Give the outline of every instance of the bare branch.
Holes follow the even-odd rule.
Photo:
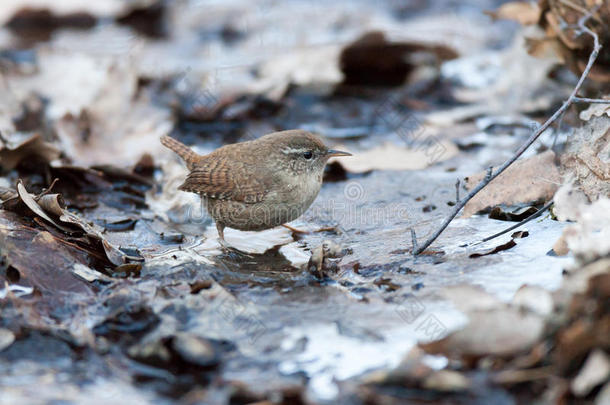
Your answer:
[[[411,235],[412,239],[413,252],[415,252],[418,248],[417,243],[417,239],[415,231],[413,228],[410,228]]]
[[[491,236],[485,238],[474,244],[486,242],[500,236],[513,230],[520,227],[530,221],[542,215],[545,211],[549,209],[553,203],[553,200],[551,200],[540,209],[518,223],[506,229]]]
[[[588,98],[574,97],[573,101],[576,102],[581,103],[600,104],[610,104],[610,99],[594,99]]]
[[[416,246],[416,240],[413,246],[413,254],[417,255],[421,253],[433,243],[466,204],[469,201],[481,190],[503,172],[523,154],[540,136],[549,127],[574,103],[578,93],[598,56],[601,47],[597,34],[584,25],[591,16],[593,12],[590,12],[579,20],[578,25],[581,32],[589,34],[594,40],[593,48],[586,66],[576,85],[566,101],[561,106],[551,117],[535,130],[525,143],[504,163],[493,173],[492,168],[488,169],[487,176],[476,186],[460,201],[454,207],[449,215],[443,222],[439,228],[420,246]]]
[[[488,169],[484,180],[489,182],[492,179],[493,167],[489,167]]]

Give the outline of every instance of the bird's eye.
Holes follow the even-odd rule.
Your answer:
[[[312,158],[313,157],[313,153],[310,151],[308,151],[303,154],[303,157],[308,160]]]

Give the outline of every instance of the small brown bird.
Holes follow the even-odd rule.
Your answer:
[[[185,162],[190,172],[185,181],[178,189],[199,194],[206,202],[208,213],[215,220],[221,243],[225,246],[224,235],[224,227],[247,231],[258,231],[282,225],[301,216],[315,200],[321,188],[324,168],[330,157],[337,156],[351,156],[350,153],[328,149],[319,138],[311,133],[301,130],[288,130],[268,134],[258,139],[224,146],[207,155],[199,155],[182,143],[165,135],[161,139],[162,144],[177,153]]]

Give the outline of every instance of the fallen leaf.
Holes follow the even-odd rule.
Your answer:
[[[69,292],[88,295],[92,294],[90,287],[72,274],[71,270],[75,262],[86,263],[92,258],[87,252],[72,245],[65,243],[48,232],[37,230],[23,223],[19,216],[8,211],[0,210],[0,244],[6,257],[6,262],[16,270],[19,284],[23,284],[35,287],[43,293],[53,295]]]
[[[595,400],[595,405],[604,405],[610,403],[610,382],[607,382],[603,387],[598,394]]]
[[[8,296],[12,296],[17,297],[26,296],[32,294],[35,290],[31,287],[29,287],[13,284],[7,287],[0,290],[0,299],[4,299]]]
[[[258,94],[264,94],[272,100],[279,101],[284,97],[291,84],[306,88],[315,89],[318,94],[330,94],[338,83],[344,78],[339,68],[339,62],[340,46],[334,44],[303,49],[280,55],[261,64],[257,70],[257,79],[248,86],[249,93]]]
[[[21,162],[26,159],[38,158],[45,162],[49,162],[59,157],[60,153],[59,149],[50,143],[44,141],[39,134],[15,133],[11,135],[4,133],[0,133],[0,169],[6,170],[10,170],[14,168]]]
[[[527,37],[529,38],[525,38],[525,47],[527,50],[528,54],[540,59],[552,59],[550,58],[558,59],[558,62],[565,63],[565,59],[562,57],[560,44],[553,38],[531,38]]]
[[[573,271],[579,277],[586,278],[586,289],[572,296],[566,304],[566,320],[563,327],[559,329],[555,337],[554,348],[552,358],[556,372],[562,375],[574,375],[578,370],[591,352],[597,348],[604,349],[610,346],[610,315],[607,310],[607,304],[610,300],[610,266],[608,266],[608,259],[603,259]],[[572,291],[572,282],[576,280],[570,276],[564,283],[564,290]]]
[[[561,54],[567,65],[575,74],[579,75],[583,72],[592,48],[591,38],[583,36],[577,26],[584,13],[583,10],[592,10],[592,16],[587,22],[587,26],[601,38],[606,38],[609,33],[608,28],[610,24],[610,8],[603,1],[575,0],[571,1],[559,0],[539,0],[542,18],[538,21],[538,25],[545,30],[546,37],[555,39]],[[588,78],[600,82],[608,82],[610,78],[609,70],[610,58],[606,55],[601,55],[589,73]]]
[[[0,202],[4,203],[8,201],[9,200],[17,199],[18,198],[18,194],[14,189],[6,187],[0,187]]]
[[[597,104],[593,103],[586,109],[580,112],[579,118],[584,121],[588,121],[592,119],[590,118],[596,117],[600,117],[603,115],[610,117],[610,104]]]
[[[468,256],[471,258],[476,258],[484,256],[498,253],[502,251],[510,249],[515,246],[516,246],[516,242],[515,241],[511,239],[511,240],[504,244],[499,245],[487,251],[478,253],[473,253]]]
[[[460,372],[449,370],[440,370],[434,372],[423,380],[422,384],[423,388],[438,391],[448,392],[463,391],[468,389],[471,385],[471,381]]]
[[[375,31],[365,34],[343,49],[340,56],[340,67],[344,76],[343,85],[393,86],[398,86],[405,82],[408,74],[416,68],[419,62],[421,65],[422,58],[417,59],[411,56],[417,54],[427,54],[435,58],[438,64],[445,60],[455,59],[458,55],[455,51],[445,46],[411,42],[391,42],[387,41],[383,32]]]
[[[596,349],[590,353],[578,374],[572,381],[571,386],[571,391],[578,397],[584,397],[596,386],[608,381],[610,374],[610,358],[602,349]]]
[[[21,8],[14,14],[9,21],[6,22],[5,26],[13,31],[15,35],[22,37],[28,37],[30,34],[33,38],[50,39],[53,31],[62,27],[73,29],[91,29],[96,23],[96,18],[89,14],[83,12],[79,12],[61,15],[56,15],[47,9]]]
[[[519,222],[525,219],[538,212],[537,208],[532,206],[524,207],[511,211],[507,211],[503,210],[501,206],[495,206],[489,214],[489,218],[498,220],[507,221]]]
[[[558,256],[564,256],[568,254],[569,253],[569,249],[565,240],[565,238],[563,234],[554,244],[552,248],[553,252]]]
[[[589,200],[583,191],[573,185],[573,181],[569,180],[556,191],[554,198],[553,196],[554,205],[552,209],[553,214],[561,221],[576,221],[579,216],[580,212],[589,202]]]
[[[18,181],[17,188],[19,196],[25,205],[33,211],[37,215],[44,219],[58,228],[66,232],[70,232],[70,229],[59,224],[49,217],[46,212],[42,209],[34,199],[32,195],[28,193],[21,181]]]
[[[98,280],[108,282],[113,280],[102,273],[92,269],[80,263],[75,263],[73,269],[72,268],[73,273],[84,280],[88,282],[92,282]]]
[[[528,237],[529,236],[529,232],[527,231],[517,231],[511,234],[511,238],[515,239],[519,239]]]
[[[101,228],[82,219],[74,213],[65,209],[63,205],[63,200],[58,194],[49,194],[36,197],[27,192],[23,184],[20,180],[17,186],[19,197],[23,203],[37,215],[45,220],[66,234],[71,235],[78,233],[84,233],[84,239],[80,242],[91,252],[97,252],[101,250],[108,261],[116,266],[118,266],[132,262],[138,262],[144,260],[140,257],[127,254],[106,240],[102,233]],[[44,205],[45,209],[35,200],[37,199]],[[50,214],[54,216],[59,219],[52,219]]]
[[[452,142],[436,139],[428,145],[421,144],[412,149],[387,143],[373,149],[367,151],[356,153],[348,159],[343,159],[338,162],[349,172],[354,173],[362,173],[374,170],[417,170],[427,167],[432,164],[449,159],[457,154],[458,149]]]
[[[487,356],[488,355],[508,356],[527,351],[532,346],[539,340],[544,329],[544,321],[537,315],[524,313],[512,308],[499,308],[491,311],[475,311],[468,314],[469,322],[463,329],[453,332],[446,337],[438,341],[420,345],[425,351],[431,354],[443,354],[454,358]]]
[[[0,328],[0,352],[9,347],[15,340],[15,336],[13,332],[9,330],[4,328]]]
[[[598,275],[602,275],[608,273],[610,270],[610,258],[598,260],[569,272],[565,278],[563,284],[563,290],[572,294],[583,293],[587,290],[588,286],[589,280]]]
[[[202,367],[215,367],[221,362],[217,351],[210,341],[201,337],[195,335],[184,333],[179,333],[172,338],[171,345],[172,348],[183,360],[195,365]]]
[[[537,3],[531,2],[513,1],[501,5],[497,10],[486,12],[490,16],[495,19],[507,19],[516,21],[524,25],[536,24],[540,18],[541,14],[541,11]]]
[[[35,0],[3,0],[3,6],[0,12],[0,25],[3,25],[20,10],[26,8],[32,9],[44,5],[44,9],[55,15],[63,17],[78,13],[86,13],[94,16],[105,17],[110,17],[122,14],[139,5],[144,5],[151,2],[148,0],[138,0],[127,2],[119,0],[110,0],[102,2],[91,2],[78,0],[55,2]]]
[[[575,182],[578,187],[587,196],[590,201],[594,201],[603,196],[610,196],[610,119],[608,115],[603,114],[599,116],[593,115],[569,137],[565,152],[560,158],[562,169],[566,177]]]
[[[561,177],[558,169],[554,162],[555,154],[551,151],[547,151],[541,154],[516,162],[484,188],[466,204],[462,217],[469,217],[474,214],[501,204],[509,206],[514,205],[548,201],[552,199],[561,181]],[[466,188],[469,190],[473,188],[487,175],[485,171],[466,179]]]
[[[102,165],[131,166],[137,162],[144,153],[156,155],[163,149],[158,139],[169,132],[173,125],[170,111],[153,104],[146,92],[138,92],[136,74],[129,66],[110,66],[103,71],[97,94],[93,100],[87,100],[77,112],[63,115],[55,126],[63,149],[75,163],[85,166]]]
[[[461,311],[466,313],[478,310],[491,310],[504,305],[501,301],[480,287],[466,284],[461,284],[443,289],[442,296],[448,299]]]
[[[564,230],[565,239],[570,250],[581,264],[588,264],[599,258],[607,257],[610,253],[610,199],[606,198],[601,198],[595,202],[581,209],[577,219],[577,223],[571,225]]]
[[[542,287],[530,285],[523,285],[516,292],[512,300],[512,305],[518,308],[531,311],[543,317],[549,316],[552,312],[554,306],[553,299],[550,293]]]

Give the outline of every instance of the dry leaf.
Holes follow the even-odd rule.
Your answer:
[[[112,164],[116,166],[132,166],[144,153],[157,154],[163,149],[158,139],[169,132],[173,124],[169,111],[153,104],[146,92],[137,94],[137,77],[134,71],[128,67],[114,66],[105,71],[95,99],[90,101],[76,114],[66,114],[57,122],[56,127],[63,149],[75,163],[87,166],[98,164]]]
[[[610,104],[594,104],[596,103],[590,105],[587,109],[582,111],[579,116],[580,119],[584,121],[589,121],[593,117],[600,117],[605,114],[610,118]]]
[[[539,0],[542,17],[538,22],[540,27],[545,30],[547,38],[555,41],[555,45],[566,64],[575,74],[581,75],[586,65],[593,46],[592,38],[587,35],[582,35],[581,30],[577,28],[578,21],[589,11],[593,11],[592,16],[587,22],[587,26],[599,36],[601,42],[603,43],[610,33],[610,2],[598,0]],[[588,78],[597,81],[607,83],[610,79],[609,69],[610,59],[607,54],[602,53],[597,59],[595,64],[589,73]]]
[[[93,241],[100,243],[109,261],[113,264],[117,266],[124,264],[130,261],[140,261],[140,258],[132,257],[122,252],[119,248],[108,242],[102,234],[102,230],[98,226],[88,223],[75,214],[63,208],[63,200],[58,194],[51,194],[35,198],[34,196],[27,192],[23,184],[20,180],[17,186],[19,196],[23,203],[37,215],[50,223],[63,232],[68,234],[72,234],[77,230],[84,232]],[[59,221],[52,219],[49,214],[59,217]],[[92,246],[96,243],[92,242]],[[76,227],[69,227],[73,225]]]
[[[0,352],[9,347],[15,340],[15,336],[13,332],[11,330],[3,328],[0,328]]]
[[[468,314],[470,321],[464,328],[452,333],[441,340],[421,345],[426,352],[433,354],[442,354],[454,357],[473,357],[492,355],[507,356],[526,351],[539,340],[544,329],[544,322],[542,318],[536,315],[522,312],[513,308],[501,307],[495,310],[485,311],[476,311]]]
[[[384,33],[380,31],[372,31],[365,34],[343,49],[340,56],[340,67],[344,77],[343,84],[348,85],[383,86],[398,86],[405,82],[407,76],[426,58],[416,56],[427,55],[429,59],[434,59],[438,66],[443,61],[457,58],[458,54],[448,46],[411,42],[393,42],[387,41]]]
[[[610,254],[610,199],[606,198],[601,198],[588,206],[581,209],[577,218],[577,223],[567,227],[564,232],[569,249],[573,252],[577,259],[583,264],[589,263],[599,258],[603,258]]]
[[[467,313],[477,310],[491,310],[503,305],[500,300],[480,287],[466,284],[462,284],[445,288],[442,292],[443,297],[449,299],[459,310]]]
[[[30,226],[24,225],[18,215],[4,210],[0,210],[0,244],[3,248],[6,262],[16,270],[21,283],[37,288],[45,294],[61,294],[65,292],[80,293],[88,295],[92,293],[90,287],[73,275],[70,270],[75,262],[87,263],[90,259],[90,255],[85,251],[68,244],[63,243],[49,232],[36,230]],[[5,278],[1,276],[0,280]]]
[[[449,370],[440,370],[434,372],[423,380],[422,386],[426,389],[448,392],[453,391],[462,391],[468,389],[471,385],[471,381],[460,372]]]
[[[577,376],[572,380],[571,387],[572,392],[578,397],[584,397],[596,386],[606,382],[610,376],[610,358],[605,352],[599,349],[596,349],[590,353]]]
[[[9,136],[3,132],[0,137],[0,169],[6,170],[10,170],[14,168],[22,161],[29,158],[39,158],[44,161],[49,162],[59,157],[60,151],[53,145],[43,140],[39,134],[30,134],[16,133]]]
[[[308,88],[315,88],[319,94],[331,93],[343,77],[338,65],[339,54],[341,50],[339,45],[335,44],[303,49],[280,55],[261,64],[257,70],[257,80],[249,85],[249,91],[255,94],[263,93],[272,100],[278,101],[284,97],[291,84]]]
[[[578,187],[592,202],[603,196],[610,196],[610,117],[604,114],[598,116],[589,109],[590,115],[586,114],[589,118],[582,127],[576,129],[573,135],[569,138],[565,153],[561,157],[562,170],[577,182]]]
[[[415,170],[427,167],[437,162],[449,159],[457,154],[458,148],[450,141],[436,140],[429,145],[420,145],[413,149],[397,146],[393,144],[387,143],[373,149],[363,152],[356,153],[348,159],[343,159],[338,162],[348,171],[354,173],[361,173],[373,170]]]
[[[543,317],[549,316],[553,310],[553,299],[550,293],[542,287],[530,285],[523,285],[516,292],[512,300],[512,305],[516,307],[531,311]]]
[[[25,205],[33,211],[37,215],[49,222],[59,229],[65,232],[70,232],[70,229],[58,224],[54,220],[50,218],[47,214],[38,204],[30,193],[28,193],[23,184],[20,180],[17,185],[17,188],[19,196]]]
[[[511,239],[511,240],[503,244],[497,246],[486,251],[482,252],[473,253],[468,256],[471,258],[476,258],[489,255],[495,254],[512,248],[517,245],[515,241]]]
[[[553,199],[554,203],[553,210],[553,214],[561,221],[576,221],[582,208],[586,206],[589,200],[585,194],[578,188],[573,185],[572,181],[569,181],[558,189]]]
[[[554,244],[552,248],[553,252],[558,256],[564,256],[568,254],[569,253],[569,249],[564,235],[562,235]]]
[[[75,263],[72,270],[74,274],[86,281],[91,282],[98,280],[105,281],[103,282],[108,282],[112,281],[112,278],[107,276],[100,272],[90,268],[83,264],[79,263]]]
[[[549,58],[558,59],[561,63],[565,63],[565,60],[564,60],[560,50],[561,49],[558,43],[555,39],[543,38],[531,38],[527,37],[529,38],[525,38],[525,46],[527,50],[528,54],[540,59]]]
[[[507,19],[516,21],[524,25],[536,24],[540,20],[541,11],[538,4],[530,2],[520,2],[515,1],[506,3],[500,6],[496,11],[486,12],[490,16],[495,19]]]
[[[464,208],[463,217],[468,217],[483,210],[488,209],[500,204],[513,205],[551,200],[561,181],[559,171],[554,162],[555,154],[551,151],[547,151],[541,154],[519,161],[513,164],[468,202]],[[466,179],[466,186],[469,190],[476,186],[485,176],[486,171]]]

